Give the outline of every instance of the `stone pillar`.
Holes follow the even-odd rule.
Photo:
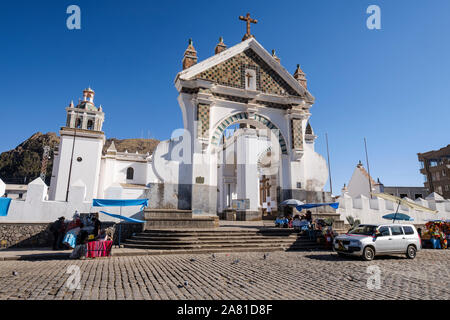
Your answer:
[[[292,149],[298,150],[301,151],[303,150],[303,140],[302,123],[302,119],[292,119],[291,122],[291,133]]]
[[[75,128],[76,115],[75,114],[72,110],[70,113],[70,122],[69,127],[71,128]]]
[[[244,210],[238,210],[237,215],[237,220],[261,220],[261,214],[258,209],[258,196],[259,190],[257,164],[256,135],[247,133],[245,130],[244,133],[237,137],[237,145],[236,149],[237,155],[237,196],[239,200],[249,199],[249,207]]]
[[[87,117],[87,113],[85,113],[83,114],[82,129],[87,129],[87,121],[88,121]]]

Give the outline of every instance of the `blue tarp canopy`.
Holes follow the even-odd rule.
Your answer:
[[[300,205],[295,208],[299,211],[302,211],[302,209],[308,209],[323,206],[327,206],[327,205],[335,209],[338,209],[339,205],[338,201],[333,203],[312,203]]]
[[[95,207],[116,207],[135,206],[141,206],[141,211],[144,207],[148,206],[148,199],[93,199],[93,204],[91,204]]]
[[[9,208],[11,202],[11,198],[8,198],[0,197],[0,216],[7,216]]]
[[[141,206],[140,210],[148,206],[148,199],[93,199],[93,207],[115,207],[136,206]],[[99,212],[109,216],[130,222],[141,223],[145,223],[145,221],[127,217],[120,215],[110,213],[103,211]]]
[[[139,223],[145,223],[145,221],[140,220],[123,216],[121,215],[114,214],[105,212],[106,211],[100,211],[100,213],[106,214],[106,215],[123,220],[130,222]]]

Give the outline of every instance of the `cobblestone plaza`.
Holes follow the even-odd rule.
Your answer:
[[[414,260],[409,260],[402,256],[377,257],[374,261],[366,262],[353,258],[339,258],[335,253],[328,251],[272,252],[264,259],[264,253],[198,254],[120,257],[79,260],[0,261],[0,299],[31,299],[81,300],[90,299],[112,300],[121,299],[131,300],[150,299],[186,299],[217,300],[288,299],[298,300],[323,299],[450,299],[450,273],[449,268],[450,250],[422,250]],[[379,289],[370,286],[372,274],[368,271],[374,266],[380,273]],[[74,275],[74,271],[79,270],[79,289],[70,289]]]

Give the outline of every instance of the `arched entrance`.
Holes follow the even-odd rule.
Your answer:
[[[287,152],[285,141],[276,126],[264,117],[257,115],[250,116],[244,112],[229,116],[219,124],[212,138],[216,147],[218,159],[217,163],[218,211],[224,217],[224,212],[235,211],[239,220],[259,220],[265,214],[271,213],[276,211],[278,201],[277,190],[280,185],[281,155]]]
[[[287,154],[288,150],[285,139],[277,126],[273,123],[267,118],[261,115],[254,113],[253,114],[246,112],[240,112],[229,116],[221,121],[216,127],[212,135],[211,140],[211,144],[217,146],[221,143],[221,139],[226,129],[235,124],[240,123],[247,123],[256,127],[262,128],[266,128],[277,131],[279,135],[279,139],[278,139],[281,150],[283,154]]]

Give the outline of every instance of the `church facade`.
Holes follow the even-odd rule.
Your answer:
[[[60,130],[61,142],[55,157],[49,196],[50,200],[67,201],[70,196],[68,191],[73,184],[86,184],[86,201],[96,198],[149,198],[150,207],[155,208],[192,210],[192,214],[207,215],[221,215],[229,211],[235,211],[241,220],[258,220],[266,212],[276,211],[280,202],[289,198],[294,198],[307,202],[330,201],[330,194],[322,191],[329,175],[325,159],[314,150],[315,136],[309,121],[314,98],[307,89],[307,80],[299,65],[292,75],[281,64],[274,51],[270,54],[250,33],[249,27],[242,42],[228,49],[221,38],[211,57],[201,62],[197,62],[197,53],[191,40],[185,52],[182,63],[183,70],[177,74],[174,81],[178,92],[178,102],[182,112],[184,128],[172,139],[161,141],[152,154],[137,154],[117,151],[113,143],[105,154],[101,153],[106,138],[102,129],[104,114],[102,107],[95,107],[93,90],[87,88],[83,93],[83,98],[76,107],[72,103],[67,109],[67,124]]]

